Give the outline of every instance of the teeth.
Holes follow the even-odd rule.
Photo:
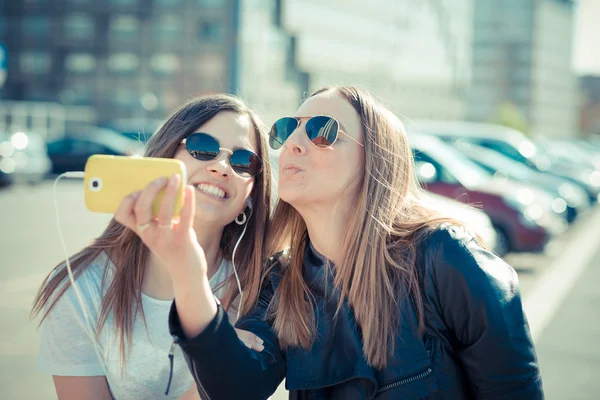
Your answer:
[[[225,192],[221,189],[213,185],[202,183],[204,184],[196,185],[197,189],[205,193],[221,198],[225,198]]]

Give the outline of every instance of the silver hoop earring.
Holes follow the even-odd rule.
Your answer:
[[[238,215],[235,220],[236,224],[241,225],[242,225],[246,222],[247,218],[245,213],[241,213],[243,214]],[[240,221],[240,217],[242,217],[241,219]]]

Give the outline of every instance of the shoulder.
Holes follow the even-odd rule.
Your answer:
[[[105,253],[102,253],[89,263],[77,277],[75,281],[80,295],[87,304],[99,305],[113,278],[115,270],[114,266]],[[79,303],[76,290],[72,285],[68,275],[68,273],[54,292],[50,305],[56,300],[56,304],[54,308],[63,309],[66,307],[72,307],[79,308]],[[66,264],[62,264],[52,273],[51,278],[61,271],[66,271]],[[66,289],[60,298],[56,298],[61,292],[66,285]]]
[[[445,224],[440,226],[431,232],[423,243],[422,258],[426,274],[433,277],[439,290],[451,289],[451,291],[463,289],[468,290],[471,294],[485,296],[491,290],[497,293],[501,292],[506,294],[518,292],[518,280],[517,275],[513,268],[492,252],[483,246],[478,239],[476,234],[465,226]]]

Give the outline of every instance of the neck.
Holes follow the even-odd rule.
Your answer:
[[[150,252],[144,275],[142,289],[143,293],[154,298],[168,300],[172,299],[174,295],[170,276],[158,259]],[[219,227],[208,224],[204,222],[195,221],[194,228],[199,243],[203,249],[205,254],[208,266],[208,278],[210,279],[217,271],[222,261],[222,256],[220,248],[220,241],[224,227]]]
[[[301,215],[305,222],[310,240],[313,246],[317,251],[335,264],[340,265],[343,257],[342,250],[342,245],[345,239],[348,225],[348,221],[352,211],[348,204],[338,202],[332,205],[324,204],[314,204],[317,202],[313,202],[308,206],[302,206],[295,208]]]

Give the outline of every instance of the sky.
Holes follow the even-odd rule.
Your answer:
[[[574,36],[574,50],[573,65],[574,69],[578,75],[584,75],[589,74],[596,75],[600,75],[600,0],[580,0],[576,14],[576,24]]]

